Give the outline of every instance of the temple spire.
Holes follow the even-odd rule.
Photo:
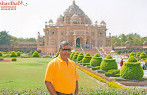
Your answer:
[[[75,4],[75,0],[73,0],[73,4]]]

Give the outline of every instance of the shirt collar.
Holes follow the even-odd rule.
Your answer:
[[[56,58],[58,58],[60,62],[66,62],[64,61],[63,61],[60,55]],[[68,60],[69,62],[69,59]]]

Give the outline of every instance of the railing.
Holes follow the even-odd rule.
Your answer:
[[[83,49],[81,44],[80,43],[80,47],[84,55],[85,55],[85,51]]]
[[[104,53],[103,55],[95,45],[95,47],[96,49],[102,57],[103,59],[104,57]]]

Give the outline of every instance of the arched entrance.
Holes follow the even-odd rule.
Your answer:
[[[76,47],[80,47],[80,38],[77,38],[76,41]]]

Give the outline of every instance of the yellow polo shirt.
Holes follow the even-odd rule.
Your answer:
[[[46,73],[45,81],[47,81],[51,82],[55,90],[62,93],[69,94],[74,92],[75,91],[76,83],[76,82],[79,78],[79,77],[78,73],[76,69],[76,64],[75,66],[74,62],[69,59],[68,60],[68,64],[67,66],[66,62],[63,61],[59,55],[58,57],[54,59],[50,62],[49,63],[47,68]]]

